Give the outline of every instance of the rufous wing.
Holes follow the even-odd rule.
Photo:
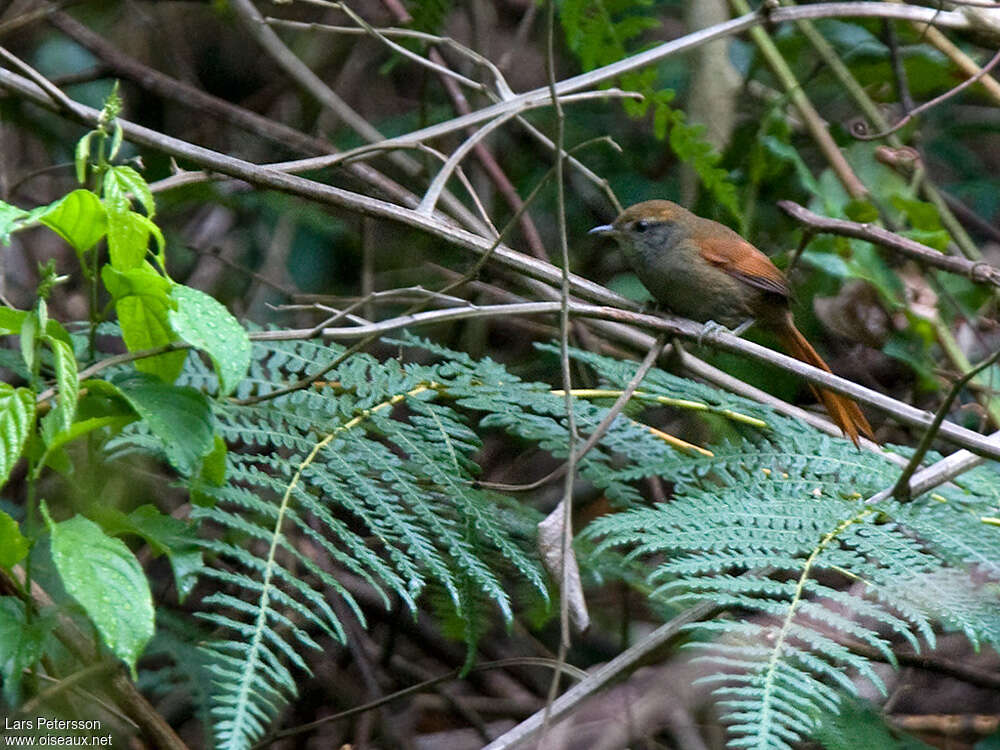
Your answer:
[[[734,233],[733,237],[717,237],[699,238],[698,242],[702,255],[708,262],[749,285],[770,293],[786,297],[790,297],[790,291],[783,274],[764,253]]]

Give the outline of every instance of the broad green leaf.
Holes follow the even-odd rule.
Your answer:
[[[19,228],[25,217],[29,216],[29,212],[7,203],[0,201],[0,244],[5,245],[9,243],[11,233]]]
[[[23,325],[25,316],[29,314],[28,311],[16,309],[11,307],[0,307],[0,335],[4,335],[19,334]]]
[[[42,511],[50,531],[52,558],[66,591],[82,606],[111,651],[128,664],[134,676],[136,662],[154,632],[154,609],[148,582],[140,565],[134,555],[122,541],[108,536],[92,521],[80,515],[55,524],[44,503]]]
[[[62,236],[80,255],[90,249],[104,236],[108,229],[107,216],[103,205],[96,195],[86,189],[77,189],[51,205],[39,218],[40,222]]]
[[[12,517],[0,510],[0,567],[9,569],[22,560],[27,554],[30,546],[28,540],[22,535],[18,524]]]
[[[113,206],[129,207],[129,195],[135,198],[142,206],[149,218],[155,216],[155,200],[145,179],[132,167],[123,165],[109,168],[105,175],[103,186],[105,199]]]
[[[848,264],[840,256],[835,253],[815,250],[811,248],[802,253],[802,261],[813,267],[817,268],[830,275],[839,279],[845,279],[850,278],[851,274]]]
[[[117,376],[112,381],[140,416],[146,425],[160,441],[171,465],[184,476],[191,476],[199,467],[204,456],[214,449],[214,437],[211,410],[207,398],[194,388],[169,385],[148,375],[133,372]]]
[[[10,473],[23,451],[34,424],[35,414],[35,397],[33,392],[26,388],[16,388],[6,383],[0,383],[0,486],[6,483]]]
[[[220,381],[220,390],[223,395],[229,394],[245,376],[249,367],[251,354],[251,345],[247,332],[224,306],[212,297],[198,290],[177,284],[171,291],[171,297],[176,303],[176,309],[171,311],[168,317],[173,328],[182,339],[205,352],[210,356]]]
[[[3,682],[3,695],[8,704],[15,705],[20,704],[20,685],[24,670],[31,666],[40,658],[50,622],[48,619],[35,617],[29,621],[26,616],[24,603],[14,596],[0,597],[0,676]]]
[[[937,208],[934,204],[896,194],[891,197],[891,202],[905,217],[913,228],[904,232],[907,237],[941,251],[946,249],[950,240],[950,236],[941,223],[940,216]]]
[[[132,211],[113,208],[108,211],[108,245],[110,260],[113,267],[120,271],[127,271],[141,266],[148,250],[151,222],[142,215]]]
[[[948,232],[944,229],[925,231],[927,230],[914,229],[903,232],[908,238],[942,252],[947,248],[951,238]]]
[[[139,418],[132,406],[116,387],[106,380],[90,379],[80,384],[80,396],[75,420],[68,428],[58,431],[47,424],[43,424],[43,433],[45,437],[45,453],[39,466],[47,465],[63,473],[69,468],[68,456],[63,449],[68,444],[87,434],[107,428],[114,434],[123,427]]]
[[[202,567],[202,553],[194,526],[164,514],[151,505],[143,505],[126,515],[115,509],[106,509],[102,512],[100,520],[105,532],[112,535],[133,534],[141,536],[157,555],[166,554],[171,563],[179,596],[182,601],[194,587],[198,573]]]
[[[102,268],[102,278],[107,289],[115,300],[119,322],[127,348],[133,352],[163,346],[177,340],[168,318],[168,312],[175,305],[170,297],[171,282],[157,273],[150,264],[144,263],[140,267],[126,271],[119,271],[109,266]],[[155,375],[166,382],[173,382],[179,374],[187,354],[184,350],[136,360],[135,365],[137,370]]]
[[[870,283],[888,301],[900,301],[905,297],[903,286],[898,274],[888,265],[883,256],[874,246],[869,243],[853,239],[848,241],[852,253],[847,265],[852,277],[862,279]]]
[[[58,340],[66,344],[72,352],[73,348],[73,341],[67,330],[59,321],[50,318],[46,320],[45,329],[45,333],[48,338]]]

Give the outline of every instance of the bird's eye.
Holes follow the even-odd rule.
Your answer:
[[[651,226],[651,222],[641,219],[636,221],[632,225],[633,230],[640,233],[645,231]]]

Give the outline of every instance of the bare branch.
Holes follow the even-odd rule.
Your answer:
[[[888,248],[920,263],[967,277],[972,281],[1000,286],[1000,269],[985,262],[976,262],[950,255],[946,255],[935,249],[872,224],[867,224],[821,216],[792,201],[783,200],[776,203],[785,213],[807,226],[813,232],[834,234],[868,241]]]

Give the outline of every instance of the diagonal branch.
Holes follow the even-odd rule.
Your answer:
[[[845,236],[863,240],[885,247],[922,264],[960,275],[976,282],[1000,286],[1000,269],[985,262],[975,262],[959,257],[944,254],[935,249],[872,224],[866,224],[819,215],[790,200],[780,200],[777,204],[781,210],[807,227],[810,231]]]
[[[479,255],[491,253],[493,258],[507,269],[558,287],[562,272],[557,268],[433,217],[428,217],[394,204],[264,167],[189,143],[127,121],[119,120],[126,137],[136,144],[161,150],[177,158],[188,159],[203,167],[263,187],[289,193],[363,214],[400,223],[428,233]],[[772,363],[818,384],[889,413],[905,424],[922,427],[930,426],[933,416],[926,412],[753,343],[725,333],[716,333],[709,342],[714,346]],[[636,308],[636,304],[584,278],[571,274],[568,278],[573,295],[625,309],[603,309],[603,316],[621,322],[649,327],[693,340],[704,340],[703,326],[681,319],[638,315],[627,310]],[[1000,448],[993,442],[970,430],[945,422],[941,428],[941,436],[963,447],[1000,460]],[[9,71],[0,69],[0,86],[50,110],[58,107],[34,83]],[[73,101],[71,115],[89,126],[96,125],[101,112]],[[640,346],[648,348],[652,342],[646,339]]]

